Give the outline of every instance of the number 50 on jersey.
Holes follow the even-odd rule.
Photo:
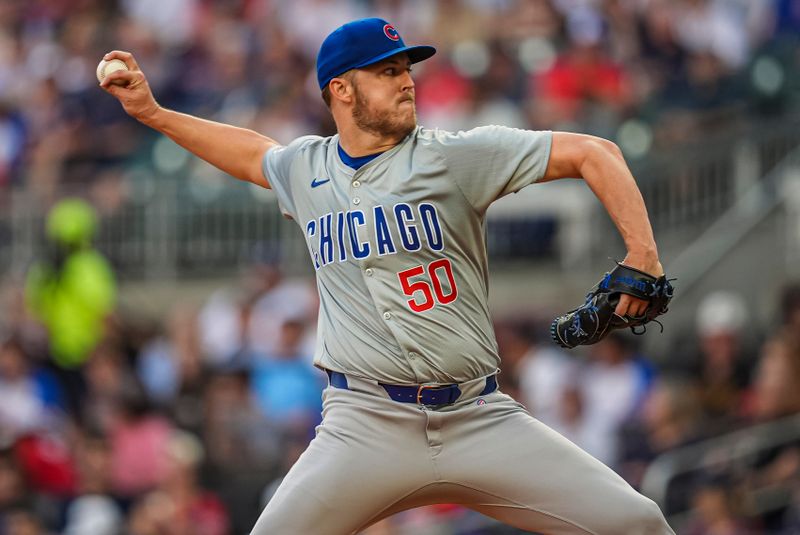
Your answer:
[[[444,250],[444,238],[436,207],[427,201],[416,206],[408,203],[399,203],[389,208],[377,204],[371,211],[354,210],[330,213],[308,221],[305,226],[310,253],[317,271],[336,261],[345,263],[349,256],[358,260],[363,260],[373,255],[382,256],[397,254],[399,247],[409,252],[418,251],[424,247],[435,252]],[[446,305],[456,300],[458,294],[450,260],[445,257],[424,265],[419,265],[402,271],[397,274],[404,294],[409,297],[407,304],[412,311],[419,313],[432,309],[436,304]],[[390,228],[395,228],[400,239],[396,245]]]

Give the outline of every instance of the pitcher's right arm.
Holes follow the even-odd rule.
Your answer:
[[[122,51],[113,51],[104,56],[104,60],[119,59],[126,63],[129,70],[117,70],[107,76],[100,85],[106,91],[118,99],[127,113],[142,123],[166,135],[182,147],[233,177],[269,188],[269,183],[262,170],[262,158],[268,149],[279,143],[252,130],[207,120],[163,108],[157,103],[144,75],[132,54]]]

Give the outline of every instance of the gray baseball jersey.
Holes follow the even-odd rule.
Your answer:
[[[339,535],[353,533],[399,511],[431,503],[458,503],[522,529],[553,534],[673,534],[655,504],[631,488],[617,474],[538,421],[508,395],[488,387],[500,363],[487,305],[487,258],[484,213],[493,200],[541,179],[547,166],[553,135],[492,126],[455,134],[418,127],[399,144],[355,171],[343,162],[337,151],[338,137],[304,137],[266,152],[263,168],[284,212],[302,227],[317,275],[320,303],[316,365],[346,375],[346,385],[332,382],[323,395],[323,420],[314,439],[284,479],[253,528],[252,535]],[[429,406],[395,401],[380,383],[413,384],[457,382],[460,394],[453,403]]]
[[[294,219],[303,230],[316,271],[320,302],[317,349],[314,363],[324,368],[389,383],[457,383],[494,373],[499,365],[496,343],[487,305],[488,281],[484,214],[494,200],[541,179],[547,166],[552,134],[491,126],[455,133],[417,127],[404,141],[357,170],[343,164],[337,151],[338,135],[330,137],[307,136],[266,152],[262,167],[285,215]]]

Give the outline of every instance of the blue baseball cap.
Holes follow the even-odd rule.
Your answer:
[[[436,50],[433,46],[406,46],[396,29],[385,20],[378,18],[367,18],[350,22],[338,28],[328,35],[321,47],[317,57],[317,76],[320,89],[324,89],[331,80],[349,70],[370,65],[399,53],[406,52],[413,64],[422,61],[435,54]]]

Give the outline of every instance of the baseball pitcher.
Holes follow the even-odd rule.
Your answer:
[[[659,508],[609,469],[533,417],[498,387],[499,356],[487,305],[486,210],[493,201],[528,185],[568,177],[582,177],[606,208],[623,237],[628,253],[621,265],[654,278],[664,275],[643,200],[618,148],[610,141],[572,133],[524,131],[493,125],[455,133],[417,126],[411,65],[435,54],[431,46],[406,46],[397,30],[384,20],[373,18],[350,22],[332,32],[322,44],[317,61],[317,81],[338,129],[334,137],[304,136],[284,146],[256,132],[206,120],[164,109],[157,104],[132,54],[115,50],[104,57],[123,60],[129,68],[109,74],[100,85],[120,101],[126,112],[232,176],[274,190],[283,213],[297,223],[305,238],[321,298],[315,364],[328,374],[322,421],[315,437],[264,510],[251,533],[258,535],[340,535],[354,533],[398,511],[435,503],[457,503],[524,530],[552,534],[672,534]],[[621,291],[614,293],[613,314],[618,322],[646,316],[650,303],[646,294]]]

